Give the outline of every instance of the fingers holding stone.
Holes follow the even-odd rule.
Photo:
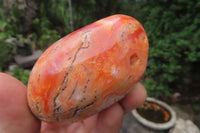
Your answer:
[[[26,95],[26,86],[16,79],[6,74],[2,73],[0,73],[0,110],[1,108],[0,115],[0,132],[24,132],[35,133],[39,132],[40,128],[40,121],[34,117],[29,109],[27,102]]]
[[[99,113],[97,124],[97,133],[114,133],[119,132],[119,131],[121,127],[121,125],[123,121],[123,117],[124,113],[123,110],[119,104],[120,103],[116,103],[114,104],[108,108]]]
[[[129,112],[134,109],[141,105],[145,102],[147,94],[147,93],[144,87],[141,83],[137,82],[139,83],[136,83],[131,91],[119,102],[122,107],[123,108],[125,113]]]

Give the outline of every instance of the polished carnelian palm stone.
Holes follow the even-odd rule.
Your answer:
[[[148,38],[141,24],[135,19],[131,17],[123,15],[114,15],[95,22],[68,35],[59,40],[46,50],[38,60],[32,70],[28,85],[28,103],[33,113],[42,120],[50,122],[61,121],[72,122],[80,120],[104,109],[122,98],[133,86],[137,82],[141,79],[145,71],[148,55]]]

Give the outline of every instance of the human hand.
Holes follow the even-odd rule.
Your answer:
[[[0,73],[0,132],[5,133],[40,133],[38,132],[45,133],[83,133],[115,133],[119,132],[123,121],[123,116],[128,112],[143,104],[146,98],[146,91],[142,84],[140,83],[135,84],[134,88],[120,101],[114,104],[110,107],[94,115],[89,117],[84,120],[70,124],[59,124],[53,123],[55,124],[48,123],[41,121],[34,116],[31,112],[29,108],[27,102],[26,91],[26,86],[16,79],[4,73]]]

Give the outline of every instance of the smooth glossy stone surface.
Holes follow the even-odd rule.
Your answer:
[[[122,98],[134,84],[140,80],[145,71],[148,55],[148,41],[147,36],[142,26],[138,21],[131,17],[123,15],[115,15],[100,20],[76,31],[64,37],[56,42],[43,53],[36,63],[31,73],[28,85],[28,102],[32,111],[39,119],[50,122],[61,121],[72,122],[80,120],[104,109]]]

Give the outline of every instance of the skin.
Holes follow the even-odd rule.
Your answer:
[[[85,120],[70,124],[52,124],[41,121],[34,116],[31,112],[29,108],[27,102],[26,93],[27,87],[18,80],[13,77],[3,73],[0,73],[0,128],[0,132],[13,133],[13,132],[18,133],[55,133],[96,133],[119,133],[123,120],[123,116],[127,113],[134,109],[143,104],[146,98],[146,91],[142,84],[140,83],[135,84],[134,88],[120,101],[114,104],[108,108],[92,116],[85,119]]]

